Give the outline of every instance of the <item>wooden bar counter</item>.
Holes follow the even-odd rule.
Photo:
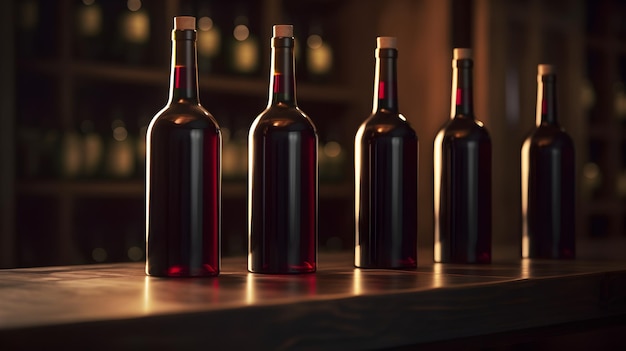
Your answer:
[[[145,277],[143,263],[111,264],[0,270],[0,350],[82,349],[86,350],[167,349],[237,350],[246,349],[278,350],[297,349],[318,350],[403,349],[443,349],[447,347],[467,349],[524,342],[541,337],[614,330],[626,346],[626,261],[565,261],[521,260],[483,265],[435,264],[421,261],[417,270],[405,271],[355,269],[352,265],[352,253],[320,254],[318,274],[285,276],[247,274],[245,258],[227,258],[222,261],[222,274],[216,278],[172,279]]]

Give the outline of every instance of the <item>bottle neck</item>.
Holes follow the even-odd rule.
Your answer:
[[[544,75],[538,76],[537,104],[536,117],[536,126],[545,125],[558,125],[557,114],[556,91],[556,77],[553,73],[548,75]]]
[[[376,72],[374,84],[373,113],[383,110],[394,113],[398,113],[397,82],[397,55],[398,53],[396,49],[386,48],[382,49],[376,49]]]
[[[451,117],[462,116],[470,118],[474,118],[473,103],[473,76],[472,78],[473,61],[469,59],[461,59],[459,60],[453,60],[453,71],[451,113]]]
[[[197,59],[196,56],[196,30],[174,30],[172,33],[172,54],[170,83],[169,104],[176,102],[183,102],[199,104],[198,93]]]
[[[296,107],[295,75],[294,52],[294,39],[290,37],[272,37],[271,62],[270,75],[269,96],[268,107],[279,104],[283,104]]]

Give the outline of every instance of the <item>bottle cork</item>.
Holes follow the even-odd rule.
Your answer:
[[[456,60],[468,59],[472,59],[472,50],[468,48],[454,48],[453,53],[453,59]]]
[[[397,49],[397,38],[395,37],[377,37],[377,49]]]
[[[543,75],[556,74],[556,68],[554,65],[548,64],[539,64],[538,67],[538,75]]]
[[[274,25],[273,28],[273,37],[293,37],[293,25]]]
[[[178,17],[174,17],[174,30],[195,30],[196,28],[196,18],[192,16],[176,16]]]

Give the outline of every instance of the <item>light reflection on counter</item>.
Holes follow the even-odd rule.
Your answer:
[[[441,263],[434,263],[433,266],[433,287],[436,288],[440,288],[444,286],[444,282],[445,282],[443,274],[443,264]]]
[[[357,268],[355,268],[353,272],[353,291],[354,295],[361,295],[363,292],[362,282],[361,277],[362,279],[362,273],[361,269]]]
[[[261,302],[265,302],[285,298],[293,298],[301,296],[317,296],[317,276],[314,274],[292,275],[275,275],[247,273],[245,284],[245,303],[249,305]]]
[[[143,312],[147,314],[150,313],[151,309],[151,305],[152,301],[151,302],[150,285],[150,277],[146,276],[145,278],[144,276],[144,282],[143,303]]]
[[[531,273],[530,264],[531,260],[528,258],[522,258],[521,261],[521,269],[520,274],[522,279],[526,279],[530,278],[531,275],[529,274]]]

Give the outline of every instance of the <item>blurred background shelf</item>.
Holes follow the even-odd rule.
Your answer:
[[[435,134],[449,116],[451,72],[450,61],[453,47],[473,47],[475,55],[475,110],[493,138],[494,247],[518,246],[521,229],[519,154],[521,143],[535,120],[537,63],[555,63],[559,70],[559,120],[576,142],[577,182],[577,239],[613,254],[626,238],[626,4],[620,0],[541,1],[443,0],[439,1],[393,0],[368,1],[206,0],[13,0],[0,2],[0,21],[6,45],[0,56],[0,124],[0,267],[143,260],[144,212],[143,188],[146,127],[152,116],[167,102],[172,16],[193,15],[198,18],[198,59],[200,70],[200,101],[217,119],[224,133],[223,255],[243,255],[246,251],[246,141],[251,121],[267,106],[270,26],[277,23],[294,23],[297,43],[296,59],[298,104],[315,122],[320,138],[320,250],[351,250],[353,246],[353,144],[355,131],[371,110],[375,36],[386,35],[398,36],[398,92],[401,109],[420,137],[418,240],[420,247],[433,247],[432,145]]]
[[[55,61],[33,61],[18,65],[20,69],[30,72],[52,76],[71,76],[76,78],[123,83],[153,85],[159,87],[166,93],[169,85],[169,70],[161,68],[138,67],[130,67],[125,65],[74,61],[71,65],[65,65],[61,62]],[[268,83],[266,78],[248,78],[209,74],[201,74],[199,78],[199,88],[205,91],[266,98],[268,93]],[[301,100],[316,102],[343,103],[350,103],[355,97],[348,88],[329,84],[299,83],[297,87],[297,97]]]

